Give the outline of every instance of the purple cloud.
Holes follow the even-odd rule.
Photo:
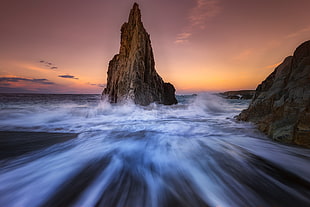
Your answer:
[[[77,79],[75,80],[80,79],[72,75],[59,75],[58,77],[70,79]]]

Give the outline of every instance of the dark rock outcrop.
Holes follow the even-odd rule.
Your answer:
[[[272,139],[286,143],[293,143],[304,146],[310,147],[310,40],[302,44],[295,50],[294,55],[286,58],[257,88],[249,108],[243,111],[237,118],[238,120],[249,121],[256,123],[259,129],[271,137]]]
[[[241,90],[237,91],[227,91],[219,94],[221,95],[225,98],[230,99],[252,99],[255,93],[255,90]]]
[[[173,85],[169,83],[165,83],[155,70],[155,63],[149,34],[146,31],[141,20],[141,15],[139,7],[136,2],[130,12],[128,22],[123,24],[121,30],[121,42],[119,54],[115,55],[114,58],[110,61],[108,71],[107,86],[103,92],[103,96],[107,96],[110,102],[115,103],[127,100],[132,100],[135,104],[146,105],[155,102],[162,104],[169,105],[178,103],[175,97],[175,89]]]

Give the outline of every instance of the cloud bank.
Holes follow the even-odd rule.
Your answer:
[[[40,79],[27,78],[19,77],[0,77],[0,84],[3,85],[10,85],[11,83],[22,82],[24,81],[25,82],[40,83],[38,84],[52,85],[56,83],[50,81],[49,80],[44,78]]]
[[[59,75],[58,77],[70,79],[75,79],[77,80],[80,79],[72,75]]]

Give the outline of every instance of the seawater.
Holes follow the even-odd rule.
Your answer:
[[[0,160],[0,206],[7,207],[66,206],[83,207],[181,207],[185,206],[226,207],[310,207],[310,154],[308,149],[280,144],[272,141],[255,129],[253,124],[235,121],[234,117],[249,105],[249,101],[241,100],[227,100],[209,93],[203,93],[196,95],[178,95],[179,104],[170,106],[154,104],[147,106],[137,106],[130,102],[121,104],[113,105],[101,100],[100,95],[62,95],[0,94],[0,131],[54,132],[79,133],[77,138],[6,160]]]

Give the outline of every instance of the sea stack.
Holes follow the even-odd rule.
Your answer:
[[[110,100],[111,104],[128,100],[132,100],[135,104],[144,105],[148,105],[153,102],[167,105],[178,104],[175,95],[175,89],[173,85],[169,83],[165,83],[155,70],[155,63],[151,45],[150,36],[146,31],[141,20],[141,15],[138,3],[134,3],[133,7],[130,12],[128,22],[124,23],[121,28],[121,38],[119,54],[115,55],[109,63],[107,75],[107,85],[102,94]]]
[[[256,123],[259,129],[271,137],[272,139],[286,143],[292,143],[307,147],[310,147],[310,41],[306,41],[297,48],[292,56],[287,57],[257,88],[255,94],[249,107],[240,114],[237,119],[245,121],[250,121]]]

